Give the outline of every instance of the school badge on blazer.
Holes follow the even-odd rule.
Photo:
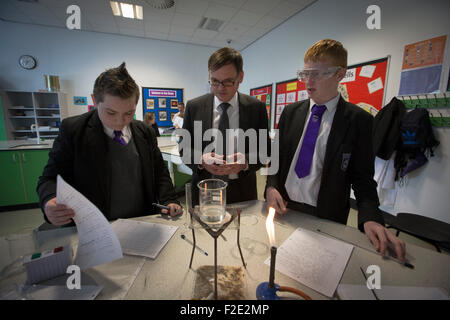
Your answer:
[[[342,155],[341,170],[345,172],[346,171],[350,160],[351,154],[352,153],[343,153]]]

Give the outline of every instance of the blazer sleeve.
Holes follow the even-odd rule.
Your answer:
[[[72,167],[73,169],[73,147],[71,146],[70,131],[70,121],[64,119],[61,124],[59,135],[57,137],[54,141],[53,146],[49,154],[49,158],[41,176],[38,178],[37,191],[39,198],[39,204],[44,214],[45,221],[49,222],[45,214],[44,209],[46,203],[53,198],[56,197],[56,178],[59,173],[69,184],[72,179],[73,175]]]
[[[373,118],[369,115],[360,112],[358,117],[355,120],[358,125],[358,134],[355,138],[356,144],[352,152],[352,160],[351,181],[357,203],[358,211],[358,228],[364,232],[363,224],[368,221],[374,221],[384,225],[384,221],[381,212],[378,208],[379,204],[378,194],[376,188],[377,185],[373,178],[374,174],[374,160],[372,137]]]

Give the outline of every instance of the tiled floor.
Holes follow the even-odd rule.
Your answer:
[[[38,209],[32,209],[4,212],[0,212],[0,236],[5,236],[11,234],[17,234],[26,233],[40,226],[44,221],[43,215],[41,210],[37,208]],[[433,250],[435,250],[434,246],[418,239],[407,235],[401,232],[400,236],[407,244],[409,243]],[[258,174],[257,175],[258,199],[264,200],[263,196],[266,179],[266,177]],[[356,228],[357,224],[357,211],[351,209],[348,219],[347,224],[348,225]],[[184,203],[184,197],[180,198],[180,202]]]

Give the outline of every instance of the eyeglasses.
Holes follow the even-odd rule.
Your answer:
[[[299,81],[304,81],[308,78],[311,80],[325,79],[329,78],[340,69],[343,68],[338,66],[339,67],[330,67],[325,71],[318,69],[305,69],[297,71],[297,76]]]
[[[222,81],[220,81],[216,79],[211,79],[207,82],[213,87],[219,87],[219,85],[222,85],[224,87],[230,87],[234,86],[239,76],[234,79],[235,80],[230,79],[226,79]]]

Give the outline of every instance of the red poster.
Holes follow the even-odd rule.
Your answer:
[[[259,100],[265,103],[269,121],[269,125],[270,127],[271,109],[272,89],[272,84],[256,88],[250,89],[250,96],[254,97]]]

